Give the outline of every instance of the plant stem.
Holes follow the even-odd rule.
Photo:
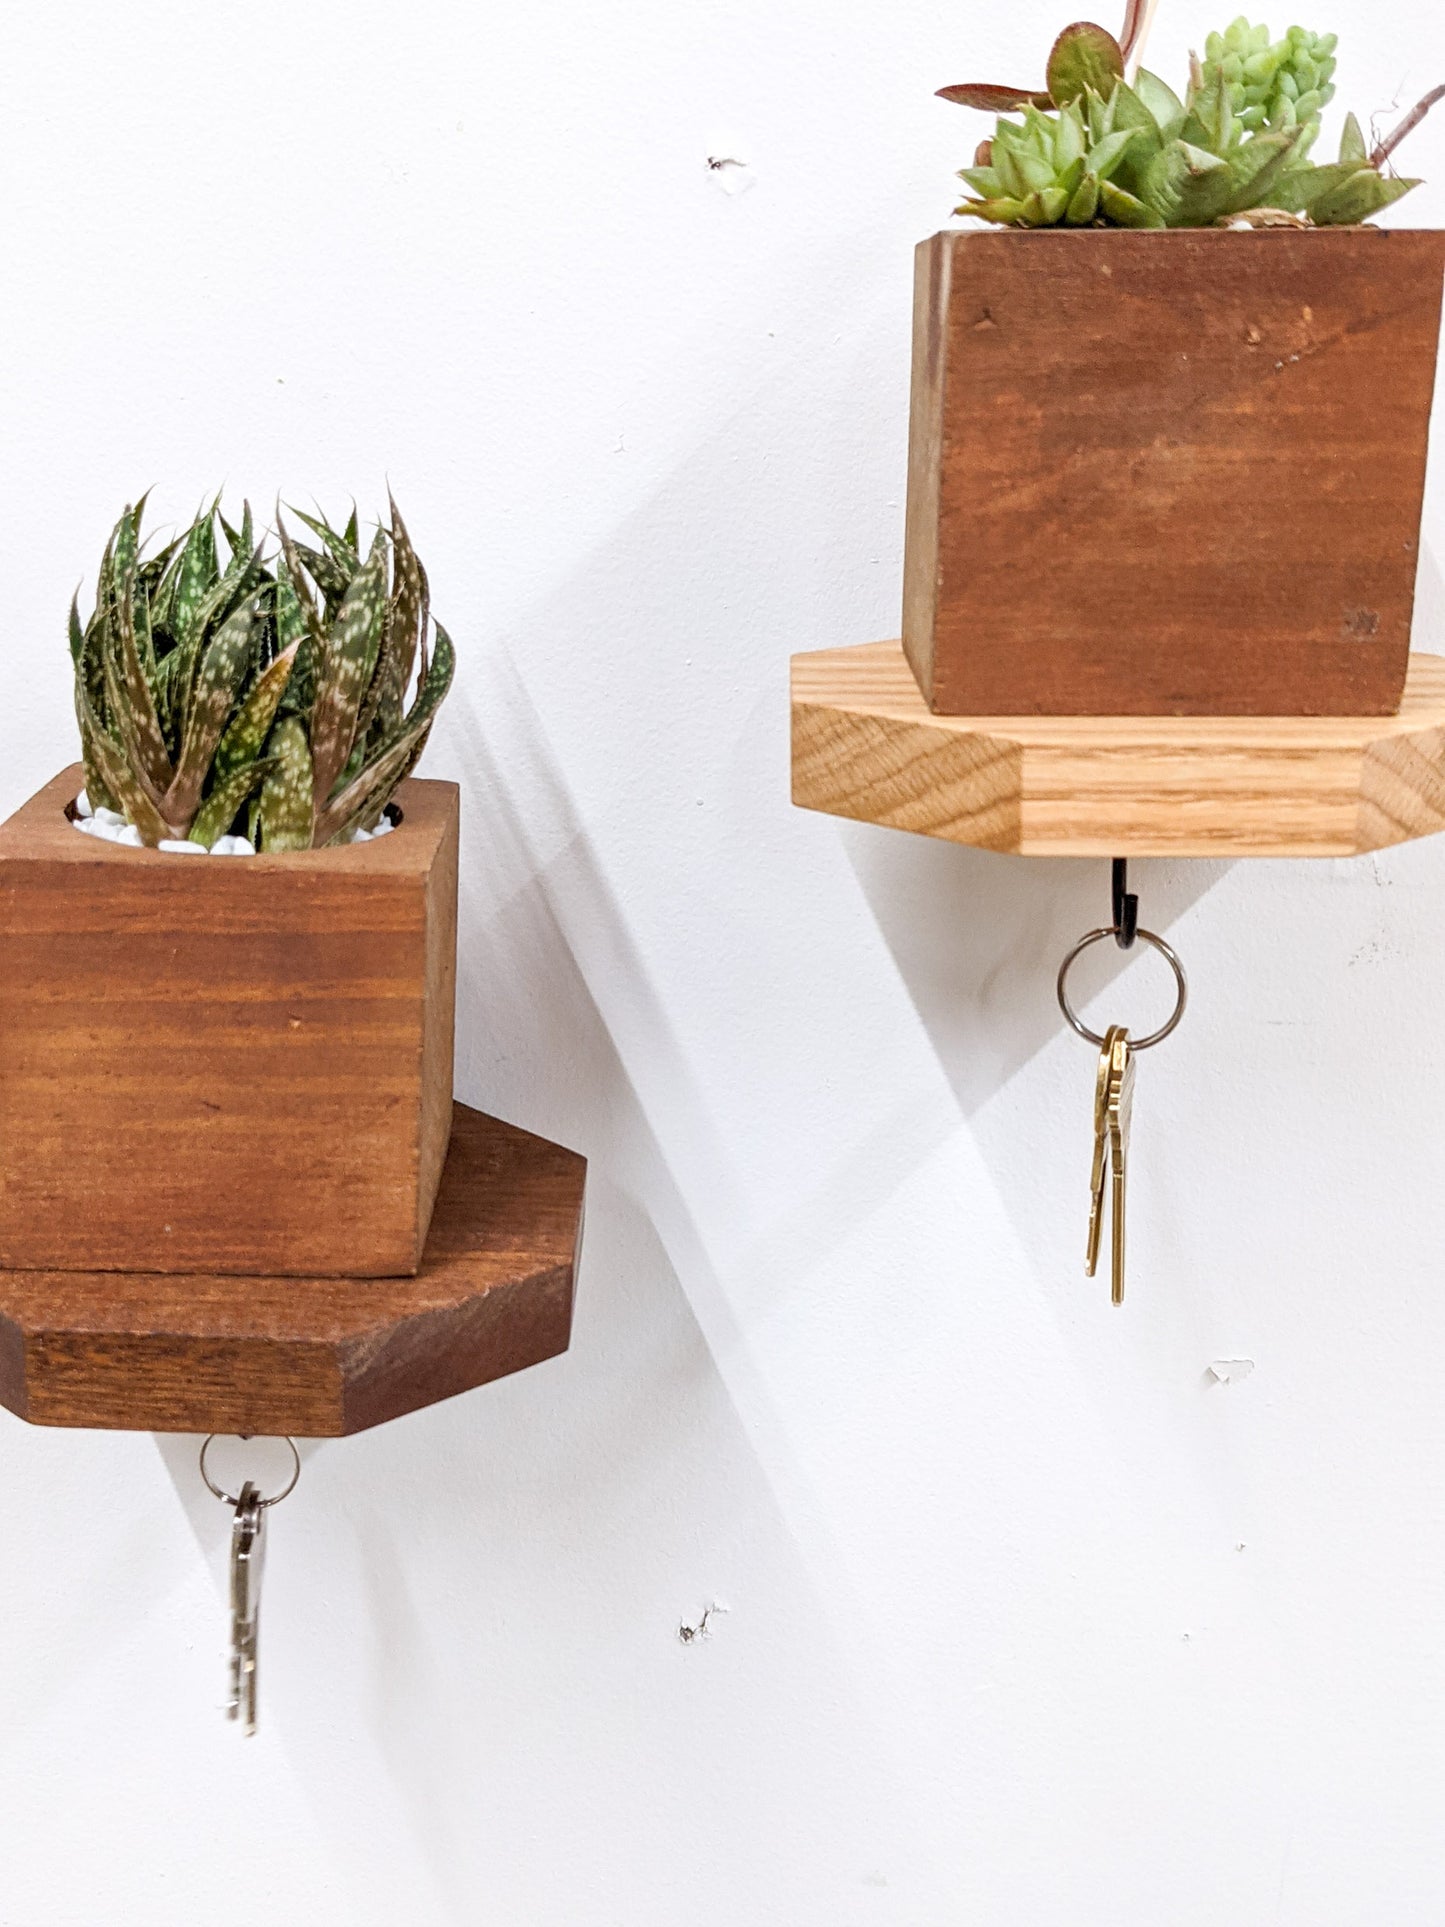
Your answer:
[[[1376,144],[1370,156],[1371,165],[1377,168],[1382,167],[1399,144],[1426,116],[1432,107],[1445,97],[1445,84],[1441,84],[1424,96],[1405,116],[1390,134]]]
[[[1142,60],[1148,36],[1159,0],[1127,0],[1126,16],[1119,38],[1120,49],[1123,56],[1126,72],[1137,67]]]

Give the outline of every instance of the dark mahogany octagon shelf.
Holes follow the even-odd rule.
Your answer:
[[[586,1166],[578,1154],[459,1104],[421,1269],[414,1277],[280,1278],[108,1272],[0,1271],[0,1400],[18,1416],[37,1424],[163,1431],[336,1436],[357,1432],[555,1356],[568,1348]]]

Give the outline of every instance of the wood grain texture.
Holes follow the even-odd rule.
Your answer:
[[[1004,852],[1031,855],[1164,855],[1348,856],[1445,829],[1445,657],[1413,655],[1399,714],[1384,718],[942,717],[929,712],[898,642],[795,656],[792,689],[793,799],[799,806]]]
[[[348,1278],[0,1271],[0,1401],[23,1418],[45,1425],[323,1437],[353,1433],[565,1352],[569,1340],[586,1166],[577,1154],[459,1104],[422,1268],[413,1278]]]
[[[79,766],[63,773],[0,828],[0,1267],[383,1275],[416,1271],[450,1129],[458,804],[455,784],[411,780],[397,792],[404,819],[389,837],[357,847],[235,859],[192,858],[118,846],[78,834],[62,813],[84,779]]]
[[[945,714],[1389,714],[1397,707],[1407,666],[1445,262],[1445,233],[1364,228],[1311,231],[948,231],[918,248],[903,622],[905,649],[934,711]]]
[[[425,931],[419,1152],[412,1227],[414,1249],[419,1256],[424,1248],[451,1135],[455,1036],[459,846],[458,811],[453,808],[448,829],[425,873]],[[404,833],[404,822],[393,835]]]

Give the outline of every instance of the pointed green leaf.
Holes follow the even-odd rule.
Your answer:
[[[276,765],[271,759],[257,759],[234,768],[218,780],[194,817],[187,831],[188,839],[201,844],[209,850],[218,838],[227,833],[237,814]]]
[[[405,697],[420,652],[422,681],[426,675],[425,639],[429,615],[429,597],[425,573],[393,497],[389,495],[395,578],[389,628],[397,647],[395,663],[395,686],[398,703]]]
[[[1183,140],[1179,140],[1172,144],[1184,167],[1191,176],[1196,178],[1227,168],[1227,161],[1222,157]]]
[[[304,726],[296,717],[282,717],[272,730],[267,752],[273,763],[262,785],[259,816],[260,847],[266,850],[302,850],[312,847],[314,816],[314,778],[312,758]]]
[[[154,635],[173,638],[174,630],[175,605],[183,557],[183,541],[178,541],[159,580],[152,589],[150,595],[151,624]]]
[[[173,649],[160,659],[153,686],[157,713],[172,764],[179,752],[181,730],[180,723],[178,689],[182,658],[180,652]]]
[[[157,809],[162,805],[162,792],[150,781],[141,748],[141,740],[120,665],[120,645],[111,623],[98,637],[106,717],[111,743],[124,758],[134,785],[145,791]]]
[[[1357,169],[1353,163],[1298,167],[1292,164],[1297,156],[1288,136],[1275,134],[1259,137],[1240,150],[1232,165],[1239,169],[1252,161],[1256,150],[1268,142],[1276,143],[1275,153],[1283,152],[1282,164],[1264,176],[1262,165],[1247,183],[1241,182],[1239,198],[1242,205],[1266,205],[1289,212],[1303,212],[1310,202],[1349,178]]]
[[[113,563],[113,580],[117,587],[134,573],[138,561],[139,527],[145,496],[134,508],[127,506],[116,529]]]
[[[144,559],[137,568],[138,579],[149,587],[153,587],[163,576],[180,549],[182,537],[175,537],[154,554]]]
[[[1102,213],[1114,224],[1128,228],[1155,229],[1164,227],[1166,223],[1160,213],[1109,181],[1100,183],[1100,203]]]
[[[1084,156],[1088,143],[1083,117],[1076,106],[1072,105],[1059,113],[1054,123],[1052,139],[1053,158],[1056,169],[1061,174]]]
[[[420,738],[429,730],[437,712],[450,687],[455,667],[455,650],[448,633],[437,623],[435,655],[427,677],[403,723],[397,738],[333,798],[317,820],[316,841],[324,845],[368,811],[379,810],[405,773]]]
[[[144,674],[154,688],[157,660],[152,627],[149,600],[144,585],[137,575],[131,605],[131,616],[136,643]]]
[[[172,634],[179,646],[186,644],[190,637],[196,613],[216,579],[218,566],[215,545],[214,527],[211,512],[207,510],[192,526],[183,549],[170,625]]]
[[[1058,188],[1052,187],[1030,194],[1022,204],[1021,219],[1027,227],[1046,227],[1055,225],[1062,221],[1068,205],[1069,195]]]
[[[1101,179],[1110,177],[1118,166],[1125,154],[1136,141],[1142,131],[1138,129],[1123,129],[1106,136],[1088,152],[1085,163],[1087,171]]]
[[[112,578],[115,535],[113,530],[103,554],[97,577],[94,610],[94,619],[100,621],[113,605],[113,582]]]
[[[1080,184],[1086,171],[1086,163],[1081,155],[1058,174],[1050,191],[1063,195],[1065,208]]]
[[[191,615],[185,640],[177,646],[182,656],[175,672],[177,679],[175,695],[180,729],[183,735],[188,726],[197,669],[209,635],[219,630],[268,579],[262,561],[262,548],[258,547],[250,557],[233,558],[225,571],[206,591],[200,603]]]
[[[235,699],[253,660],[256,602],[254,598],[232,614],[212,638],[201,657],[187,711],[182,750],[170,790],[162,802],[165,814],[172,822],[187,821],[195,814],[208,772]]]
[[[82,639],[80,656],[77,666],[77,680],[83,684],[89,701],[103,725],[106,720],[106,704],[104,656],[107,645],[108,625],[104,610],[97,608],[86,627]]]
[[[78,592],[72,601],[69,617],[69,645],[73,664],[80,665],[84,647],[84,635],[78,612]]]
[[[1154,120],[1163,140],[1175,139],[1183,127],[1186,116],[1185,105],[1166,83],[1147,70],[1140,68],[1134,77],[1133,91]]]
[[[342,599],[318,665],[316,695],[310,731],[316,786],[316,808],[322,809],[351,752],[361,706],[374,671],[387,599],[387,537],[379,529],[366,564],[355,575]]]
[[[1232,107],[1227,83],[1221,71],[1210,76],[1201,87],[1192,92],[1188,114],[1180,135],[1187,141],[1215,153],[1222,154],[1228,145],[1233,123]]]
[[[155,706],[153,690],[145,672],[135,630],[135,582],[133,561],[130,573],[117,578],[116,626],[120,645],[118,671],[123,680],[138,769],[156,795],[163,795],[169,786],[173,772]]]
[[[1341,163],[1368,164],[1368,150],[1359,122],[1352,111],[1347,114],[1341,139],[1339,157]]]
[[[1143,175],[1165,144],[1153,116],[1135,91],[1121,81],[1115,88],[1110,105],[1110,131],[1116,133],[1132,132],[1135,137],[1116,161],[1110,175],[1121,188],[1140,199]]]
[[[249,502],[243,502],[243,521],[241,529],[237,532],[226,520],[224,514],[218,515],[233,561],[250,556],[255,546],[251,511]]]
[[[1100,183],[1096,174],[1086,173],[1070,201],[1065,218],[1067,224],[1075,226],[1086,226],[1094,220],[1098,212],[1100,192]]]
[[[1230,166],[1234,191],[1227,213],[1241,212],[1258,207],[1279,205],[1277,189],[1280,183],[1288,178],[1300,155],[1303,130],[1257,136],[1230,156]]]
[[[225,730],[215,752],[213,767],[216,778],[224,778],[237,768],[258,758],[269,733],[280,702],[291,676],[299,641],[273,660],[257,679]]]
[[[102,775],[92,736],[104,733],[86,696],[83,680],[77,676],[75,688],[75,711],[81,739],[86,792],[93,807],[101,806],[120,811],[119,802]]]
[[[307,579],[299,547],[294,541],[281,516],[278,502],[276,516],[277,533],[282,544],[284,569],[277,573],[283,575],[302,615],[318,660],[323,652],[324,632],[310,584]]]
[[[1012,143],[1009,149],[1018,175],[1025,182],[1025,193],[1043,191],[1054,183],[1055,171],[1051,156],[1040,151],[1039,143],[1034,139]]]
[[[283,569],[278,574],[276,587],[275,612],[278,642],[283,651],[308,633],[306,619],[290,575]]]
[[[348,581],[361,565],[361,560],[354,541],[338,533],[322,518],[314,517],[294,507],[290,510],[317,536]]]
[[[101,727],[87,700],[83,687],[77,683],[77,706],[81,719],[82,742],[86,746],[87,786],[93,806],[103,793],[113,798],[113,806],[121,811],[140,833],[144,842],[152,846],[171,834],[170,828],[128,764],[121,751]],[[91,792],[89,785],[92,767],[95,773],[97,788]]]
[[[330,603],[339,602],[349,585],[351,574],[334,556],[297,543],[297,552],[313,579]]]
[[[1013,142],[1004,139],[1001,132],[992,142],[992,164],[1003,185],[1005,195],[1021,200],[1029,190],[1029,185],[1015,156]]]
[[[1019,225],[1023,218],[1024,201],[1020,198],[1004,196],[987,201],[965,201],[954,209],[955,214],[961,216],[972,216],[993,224],[1002,225]]]
[[[1344,182],[1309,205],[1306,212],[1318,226],[1350,226],[1368,220],[1420,184],[1419,180],[1400,177],[1385,177],[1372,167],[1367,166],[1356,171]]]

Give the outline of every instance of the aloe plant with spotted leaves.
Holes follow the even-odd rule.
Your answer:
[[[430,616],[428,580],[394,502],[363,555],[356,513],[338,530],[323,517],[294,512],[316,545],[295,538],[277,510],[275,555],[255,535],[249,504],[236,530],[213,503],[182,533],[147,557],[142,539],[144,499],[125,509],[105,549],[91,618],[82,624],[77,599],[69,615],[76,704],[89,800],[122,813],[149,846],[172,838],[209,847],[223,834],[244,829],[259,850],[292,851],[339,842],[378,823],[397,786],[416,764],[452,679],[455,652],[446,631]]]

